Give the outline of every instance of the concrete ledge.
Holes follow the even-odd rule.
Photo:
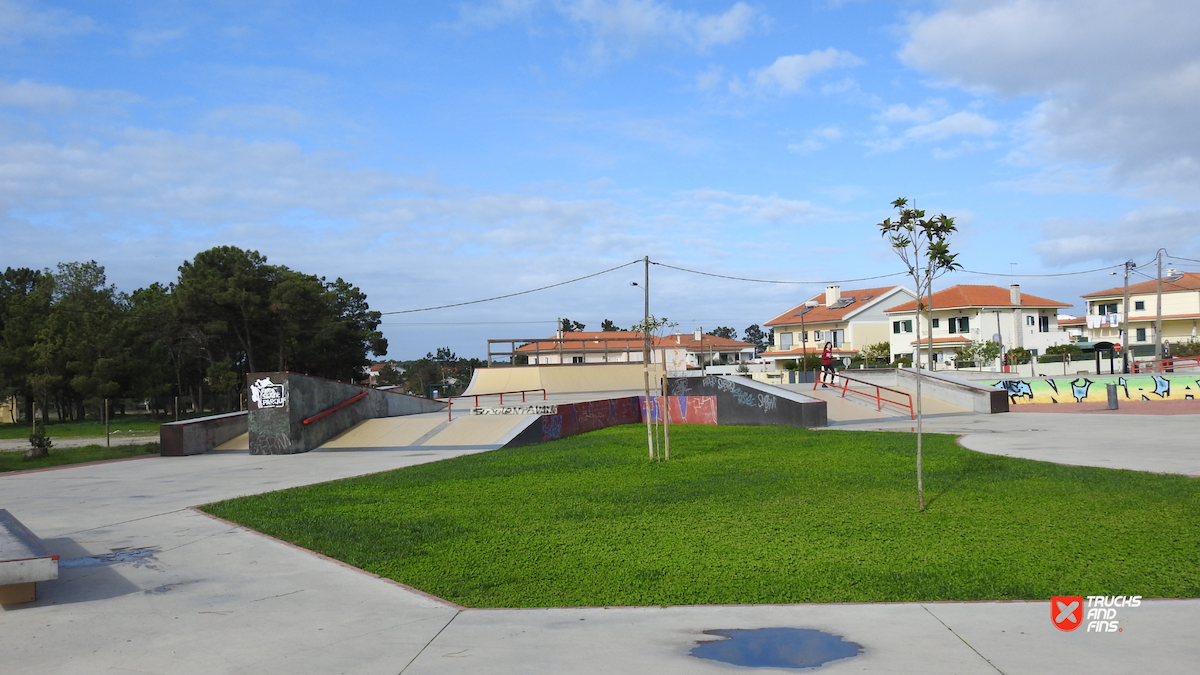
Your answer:
[[[669,386],[671,396],[713,396],[716,400],[716,417],[718,425],[788,426],[812,428],[828,426],[827,402],[800,393],[740,376],[709,375],[704,377],[669,378]]]
[[[160,455],[165,456],[184,456],[204,453],[248,431],[248,411],[241,411],[169,423],[160,426]]]
[[[36,599],[36,582],[58,579],[58,556],[50,554],[35,535],[6,510],[0,508],[0,604],[31,602]]]
[[[927,391],[930,396],[975,412],[990,414],[1009,411],[1009,401],[1006,389],[967,380],[944,372],[921,370],[922,389]],[[866,369],[854,371],[853,377],[883,386],[899,386],[913,389],[916,384],[916,370],[908,368]]]

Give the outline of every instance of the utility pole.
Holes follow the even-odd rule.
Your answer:
[[[1156,317],[1154,333],[1155,347],[1155,371],[1161,374],[1162,370],[1163,349],[1162,330],[1162,278],[1163,274],[1162,265],[1162,257],[1165,250],[1160,248],[1157,253],[1157,285],[1156,308]]]
[[[1127,260],[1124,266],[1124,291],[1123,314],[1122,343],[1122,351],[1123,373],[1128,374],[1130,371],[1129,353],[1131,348],[1128,330],[1130,297],[1129,290],[1129,272],[1134,266],[1133,260]]]
[[[643,335],[643,362],[645,397],[645,413],[648,443],[649,460],[654,461],[653,437],[651,419],[650,379],[649,370],[650,353],[649,294],[649,260],[647,254],[644,258],[644,312]]]

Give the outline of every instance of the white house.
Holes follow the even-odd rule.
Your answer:
[[[916,301],[912,300],[885,310],[891,322],[891,350],[894,358],[908,357],[919,358],[922,363],[929,364],[928,340],[932,329],[933,345],[932,360],[936,363],[952,362],[959,348],[984,341],[998,341],[1004,349],[1023,348],[1038,356],[1051,346],[1069,343],[1069,335],[1058,326],[1058,310],[1072,305],[1020,292],[1019,284],[1009,288],[981,285],[958,285],[934,293],[932,300],[932,328],[922,310],[920,319],[916,317]],[[920,320],[922,345],[916,344],[914,323]]]
[[[1155,336],[1158,279],[1130,285],[1129,340],[1123,339],[1121,333],[1124,316],[1124,286],[1117,287],[1082,295],[1087,302],[1087,313],[1084,319],[1086,339],[1090,342],[1110,342],[1128,344],[1133,350],[1133,355],[1152,355],[1155,342],[1160,338],[1169,345],[1197,341],[1200,337],[1197,330],[1200,319],[1200,273],[1182,273],[1168,269],[1162,280],[1162,336]]]
[[[786,359],[794,359],[806,353],[821,353],[825,342],[832,342],[835,354],[842,356],[856,354],[868,345],[889,341],[889,320],[884,310],[889,306],[915,298],[915,293],[904,286],[893,286],[842,291],[839,285],[829,285],[823,294],[816,295],[763,324],[773,330],[772,346],[758,357],[771,362]]]
[[[560,332],[553,338],[524,345],[515,350],[517,354],[527,356],[529,365],[642,362],[643,358],[643,337],[641,333],[628,331],[588,332]],[[668,369],[674,371],[701,367],[706,364],[737,364],[747,362],[754,358],[756,348],[750,343],[704,334],[698,330],[691,334],[677,333],[660,337],[651,336],[651,363],[661,363],[665,354]]]

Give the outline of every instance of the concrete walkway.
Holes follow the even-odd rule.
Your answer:
[[[751,673],[756,671],[693,658],[686,653],[711,629],[785,626],[825,630],[864,646],[862,655],[821,666],[820,673],[956,673],[1194,672],[1200,656],[1194,628],[1200,621],[1200,600],[1153,600],[1121,612],[1121,634],[1061,633],[1050,624],[1049,602],[860,604],[496,610],[464,610],[316,555],[201,514],[187,507],[216,500],[390,469],[471,452],[413,448],[409,450],[329,450],[289,456],[252,456],[234,451],[189,457],[153,458],[0,477],[0,505],[15,514],[64,559],[59,581],[40,584],[37,603],[5,607],[0,614],[0,673],[288,673],[409,673]],[[964,444],[998,451],[1028,444],[1020,453],[1083,460],[1104,446],[1112,465],[1163,470],[1194,465],[1187,452],[1149,451],[1121,439],[1154,439],[1154,446],[1192,446],[1195,425],[1176,428],[1150,416],[1122,417],[1123,436],[1046,421],[1058,415],[958,415],[927,420],[929,428],[968,431]],[[908,420],[868,422],[863,428],[907,428]],[[1037,438],[1055,448],[1037,451]]]

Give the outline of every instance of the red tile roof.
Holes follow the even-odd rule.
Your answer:
[[[933,310],[981,307],[1017,307],[1011,301],[1009,288],[985,285],[957,285],[934,293],[932,303]],[[1071,304],[1052,300],[1021,292],[1021,307],[1041,308],[1070,307]],[[884,313],[905,312],[913,312],[917,306],[915,300],[886,309]]]
[[[1189,272],[1182,274],[1182,278],[1171,282],[1163,280],[1163,293],[1192,290],[1200,290],[1200,273]],[[1129,290],[1131,295],[1153,293],[1157,293],[1157,279],[1130,285]],[[1121,286],[1086,294],[1080,297],[1087,298],[1114,297],[1123,297],[1125,291],[1124,286]]]
[[[611,351],[640,351],[643,346],[643,337],[641,333],[630,331],[611,331],[607,332],[565,332],[562,344],[562,351],[569,352],[610,350]],[[752,343],[745,342],[704,334],[699,341],[695,339],[694,334],[688,333],[651,338],[651,347],[655,349],[670,347],[682,347],[690,351],[705,351],[711,347],[714,351],[740,350],[754,346]],[[554,337],[546,340],[522,346],[515,352],[555,352],[559,350],[559,343]]]
[[[840,308],[831,309],[825,305],[825,292],[813,296],[808,300],[817,301],[820,305],[806,312],[803,318],[805,324],[844,321],[848,315],[862,309],[866,303],[873,301],[896,288],[895,286],[841,291],[841,298],[853,297],[856,301]],[[797,314],[806,308],[802,303],[768,321],[764,325],[769,326],[799,324],[802,318]]]

